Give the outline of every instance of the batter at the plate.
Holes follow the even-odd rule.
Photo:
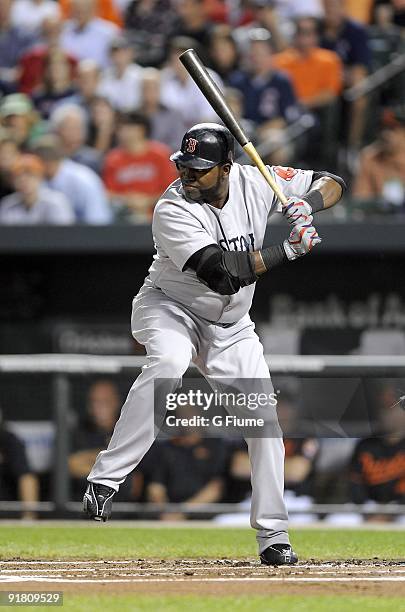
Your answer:
[[[288,198],[287,206],[282,206],[257,168],[234,163],[233,137],[224,126],[206,123],[194,126],[184,135],[180,150],[170,157],[178,168],[179,178],[166,189],[155,207],[152,228],[156,251],[148,276],[133,302],[132,334],[147,350],[146,364],[129,393],[107,449],[99,454],[88,478],[89,483],[84,498],[84,510],[95,520],[107,520],[111,514],[113,496],[127,476],[137,465],[153,443],[156,434],[154,424],[154,379],[171,379],[165,392],[174,393],[190,363],[194,362],[213,387],[222,379],[237,381],[253,379],[271,384],[269,371],[263,355],[263,349],[249,315],[256,281],[274,267],[294,260],[308,253],[320,240],[313,223],[312,214],[337,203],[345,186],[342,179],[328,173],[270,166],[270,171]],[[266,565],[294,564],[298,559],[289,542],[287,513],[283,498],[284,447],[282,436],[246,437],[252,471],[251,525],[257,532],[260,559]],[[262,245],[269,216],[277,212],[282,213],[291,226],[289,238],[282,244],[263,249]]]

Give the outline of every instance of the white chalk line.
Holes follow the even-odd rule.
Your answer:
[[[50,559],[50,560],[27,561],[19,560],[10,560],[0,561],[0,566],[9,564],[10,565],[73,565],[88,565],[89,563],[96,564],[127,564],[134,563],[134,560],[116,560],[118,561],[110,560],[95,560],[79,561],[73,560],[69,561],[65,560],[55,560]]]
[[[139,583],[148,584],[152,583],[203,582],[278,582],[282,583],[289,582],[297,583],[302,582],[308,583],[351,582],[405,582],[405,579],[400,577],[355,577],[351,576],[343,577],[276,577],[272,576],[264,577],[217,577],[163,578],[151,578],[145,579],[141,578],[125,579],[72,579],[62,578],[58,579],[47,577],[32,577],[10,576],[5,578],[0,578],[0,583],[25,582],[64,583],[73,583],[77,584],[82,583],[94,584],[117,583]]]
[[[359,568],[357,565],[356,569],[348,567],[348,571],[358,575],[369,574],[403,574],[405,578],[405,569],[380,569],[376,567],[372,568]],[[96,573],[100,571],[100,568],[78,568],[73,567],[69,568],[46,568],[47,574],[76,573]],[[136,575],[167,574],[169,569],[139,568],[134,568],[130,575]],[[311,568],[302,566],[298,566],[294,569],[288,568],[288,572],[298,573],[303,569],[311,569],[313,573],[336,574],[336,569],[332,568],[321,569],[321,568],[312,566]],[[42,569],[0,569],[0,573],[7,574],[19,575],[36,573],[45,571]],[[205,566],[184,566],[176,569],[171,567],[170,572],[205,571],[213,571],[213,568]],[[227,571],[235,572],[250,571],[256,572],[260,570],[267,571],[260,565],[253,567],[252,566],[231,568]],[[122,575],[128,575],[128,573],[123,574],[124,570],[112,567],[105,567],[106,571],[111,571],[115,570]],[[346,567],[343,572],[347,573]]]

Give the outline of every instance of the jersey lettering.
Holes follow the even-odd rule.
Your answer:
[[[231,244],[233,247],[233,249],[229,249],[235,251],[239,250],[237,244],[236,244],[239,239],[238,237],[235,237],[228,240],[229,244]]]
[[[253,233],[249,233],[249,240],[247,240],[245,236],[242,236],[230,238],[226,238],[219,240],[219,246],[225,251],[245,251],[247,252],[254,251],[254,247],[255,239]],[[233,245],[231,246],[228,249],[228,245]]]

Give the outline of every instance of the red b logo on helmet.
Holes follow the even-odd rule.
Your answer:
[[[192,138],[188,138],[186,142],[186,152],[190,153],[194,153],[196,149],[198,142],[196,139]]]

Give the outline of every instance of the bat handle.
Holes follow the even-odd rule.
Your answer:
[[[280,188],[267,167],[261,158],[259,154],[254,146],[252,142],[249,142],[242,147],[246,153],[257,167],[275,194],[283,206],[287,204],[287,198]]]

